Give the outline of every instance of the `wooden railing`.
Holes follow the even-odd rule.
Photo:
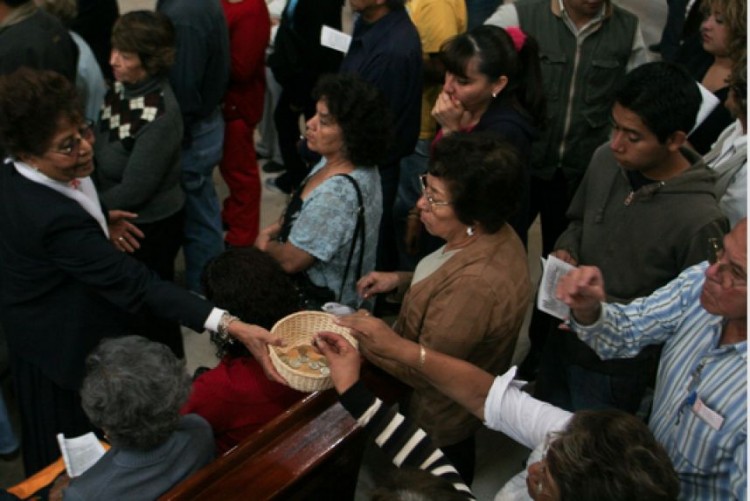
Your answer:
[[[261,500],[280,499],[327,499],[344,500],[353,499],[361,457],[368,437],[363,434],[349,414],[338,402],[336,393],[332,390],[310,394],[219,458],[164,494],[160,500],[220,500],[243,499]],[[386,402],[393,402],[406,390],[402,384],[381,371],[366,366],[362,376],[368,387]]]

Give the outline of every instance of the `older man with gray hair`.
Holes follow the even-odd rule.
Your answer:
[[[712,259],[688,268],[672,281],[649,296],[625,305],[603,303],[605,296],[604,280],[598,268],[583,266],[572,271],[558,283],[557,295],[571,307],[571,325],[579,337],[595,350],[600,357],[608,359],[632,357],[648,345],[664,343],[657,375],[653,409],[649,421],[649,427],[670,456],[681,481],[680,499],[747,499],[747,220],[743,218],[725,238],[708,241],[714,251]]]

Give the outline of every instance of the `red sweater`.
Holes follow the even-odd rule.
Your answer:
[[[288,387],[268,380],[261,367],[253,357],[224,357],[217,367],[204,373],[194,381],[191,394],[188,401],[181,410],[182,414],[195,413],[201,416],[209,422],[213,430],[218,454],[224,453],[266,423],[271,420],[305,395]]]

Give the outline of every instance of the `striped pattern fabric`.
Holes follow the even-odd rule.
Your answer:
[[[670,455],[681,482],[680,498],[694,500],[747,499],[747,427],[746,423],[747,367],[747,342],[718,346],[724,318],[707,313],[700,304],[700,296],[708,263],[704,262],[687,269],[671,282],[648,297],[639,299],[627,305],[605,304],[601,319],[596,323],[586,327],[570,322],[580,338],[588,344],[604,359],[630,357],[645,346],[664,342],[656,384],[653,409],[649,424],[651,430]],[[699,401],[724,419],[718,430],[692,409]]]
[[[434,446],[431,440],[423,430],[417,427],[408,419],[391,407],[385,406],[382,401],[373,395],[360,381],[340,396],[340,400],[345,409],[357,420],[358,424],[373,436],[375,442],[398,468],[415,468],[427,471],[433,475],[444,479],[452,485],[457,492],[465,494],[467,501],[475,499],[470,489],[465,484],[456,470],[442,452]]]

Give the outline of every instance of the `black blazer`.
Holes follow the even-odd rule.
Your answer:
[[[77,203],[52,189],[26,179],[10,164],[0,165],[0,320],[6,333],[11,360],[17,357],[36,366],[48,377],[63,388],[77,390],[83,378],[85,356],[103,338],[137,332],[134,314],[146,308],[158,315],[200,331],[212,308],[210,303],[168,282],[163,281],[143,264],[115,248],[106,237],[96,220]]]
[[[279,83],[295,105],[304,106],[311,98],[311,93],[320,75],[327,73],[336,73],[343,57],[342,53],[319,44],[323,24],[340,31],[343,0],[298,0],[292,20],[287,13],[288,1],[284,9],[274,42],[273,52],[268,56],[267,63]]]

